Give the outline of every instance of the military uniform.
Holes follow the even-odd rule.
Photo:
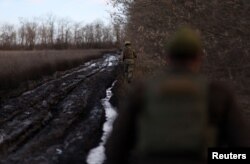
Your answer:
[[[141,117],[146,109],[145,105],[148,101],[145,95],[147,95],[146,86],[142,84],[140,84],[129,97],[129,102],[128,106],[120,111],[118,118],[115,123],[113,132],[106,146],[107,159],[106,164],[129,163],[143,164],[166,163],[168,162],[173,163],[204,163],[203,159],[198,156],[194,156],[194,154],[189,154],[185,152],[182,154],[169,154],[169,156],[165,154],[153,156],[155,154],[145,156],[140,154],[138,156],[138,151],[137,147],[141,144],[141,140],[146,139],[146,143],[150,139],[157,139],[158,134],[154,133],[155,136],[145,135],[142,139],[140,136],[140,129]],[[247,138],[245,135],[244,122],[243,124],[241,114],[237,107],[234,96],[230,90],[222,84],[214,82],[208,82],[207,85],[207,113],[209,124],[210,125],[217,128],[218,133],[216,135],[217,143],[216,141],[217,146],[246,146]],[[162,114],[158,118],[158,120],[166,120],[166,124],[169,123],[169,117]],[[148,123],[143,122],[144,128],[149,129],[151,128]],[[154,145],[160,148],[161,142],[163,147],[164,144],[159,137],[159,145]],[[151,127],[160,130],[159,126],[155,127],[152,123]],[[165,133],[171,133],[168,128]],[[169,125],[164,126],[168,127]]]
[[[184,29],[178,33],[169,43],[167,47],[167,52],[172,62],[168,70],[163,70],[163,74],[158,74],[157,78],[153,78],[148,82],[139,84],[128,97],[127,106],[120,109],[119,115],[115,123],[113,132],[106,146],[107,164],[138,163],[148,164],[175,163],[203,163],[204,156],[206,148],[211,145],[222,146],[249,146],[249,141],[247,130],[242,118],[241,113],[237,107],[234,96],[230,90],[224,85],[215,82],[211,82],[202,77],[198,74],[201,62],[202,48],[199,39],[192,30]]]
[[[124,75],[126,79],[126,81],[131,82],[132,78],[133,78],[133,74],[135,65],[135,60],[137,56],[136,56],[135,52],[132,48],[130,42],[126,42],[128,43],[125,43],[125,46],[123,51],[123,55],[124,71]]]

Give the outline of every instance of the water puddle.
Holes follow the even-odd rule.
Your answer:
[[[102,104],[105,110],[106,116],[106,121],[103,126],[103,135],[101,139],[101,141],[98,147],[95,148],[90,151],[88,156],[87,159],[87,163],[90,164],[102,164],[104,161],[106,157],[105,152],[105,148],[104,146],[112,131],[113,127],[113,123],[115,120],[117,116],[117,113],[115,109],[111,104],[110,102],[109,102],[112,95],[112,91],[111,90],[115,84],[117,82],[114,82],[111,87],[112,88],[107,89],[106,94],[106,98],[102,99]]]
[[[106,58],[103,65],[106,66],[110,67],[118,64],[119,60],[119,56],[115,55],[108,55],[104,58]]]

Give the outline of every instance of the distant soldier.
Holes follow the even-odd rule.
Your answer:
[[[171,39],[167,45],[167,53],[171,65],[168,69],[164,70],[155,77],[150,80],[143,86],[137,87],[128,98],[128,106],[120,112],[117,120],[115,123],[113,132],[107,144],[107,164],[137,163],[142,164],[191,163],[202,163],[206,154],[206,151],[209,146],[247,146],[247,137],[239,110],[237,108],[233,94],[224,86],[213,82],[209,82],[206,78],[199,74],[203,53],[200,38],[192,29],[182,29]]]
[[[137,57],[135,52],[132,47],[130,42],[128,41],[126,41],[125,44],[125,46],[123,50],[123,54],[124,70],[124,76],[127,82],[130,83],[132,81],[134,70],[135,64],[135,60]]]

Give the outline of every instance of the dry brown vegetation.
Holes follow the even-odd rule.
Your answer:
[[[117,8],[117,12],[114,13],[115,21],[125,24],[126,34],[126,39],[130,40],[136,48],[137,52],[144,56],[151,56],[151,64],[142,64],[147,62],[144,57],[139,63],[140,72],[148,72],[159,64],[158,57],[163,57],[166,55],[164,51],[164,45],[168,39],[180,26],[187,25],[191,26],[201,33],[203,41],[205,54],[205,64],[202,71],[213,80],[223,81],[231,84],[237,94],[241,107],[250,121],[249,117],[250,89],[249,85],[250,81],[250,58],[249,54],[250,50],[250,21],[249,17],[250,13],[250,1],[246,0],[173,0],[108,0]]]
[[[250,63],[249,53],[250,47],[249,43],[250,33],[250,22],[248,18],[250,14],[250,5],[249,1],[243,0],[229,0],[225,1],[213,0],[191,0],[187,1],[183,0],[176,1],[170,0],[133,0],[129,1],[123,0],[110,0],[115,5],[121,9],[120,15],[125,14],[124,20],[120,20],[120,22],[125,22],[126,25],[127,39],[131,40],[140,52],[154,56],[158,55],[163,56],[165,55],[164,46],[169,37],[182,25],[189,25],[201,32],[202,37],[206,54],[206,60],[211,69],[218,67],[227,69],[245,66]]]
[[[49,75],[57,71],[63,71],[78,65],[83,62],[92,59],[100,57],[104,50],[66,50],[62,51],[50,50],[45,51],[0,51],[0,86],[1,90],[5,90],[14,87],[18,86],[21,82],[30,80],[34,80],[40,78],[44,75]]]
[[[165,55],[164,46],[170,36],[181,26],[188,25],[200,31],[204,45],[204,50],[206,55],[205,62],[205,72],[214,78],[219,79],[225,79],[229,81],[249,78],[249,69],[250,58],[249,54],[250,48],[249,42],[250,34],[250,19],[248,19],[250,12],[250,5],[249,1],[243,0],[229,0],[225,1],[213,0],[191,0],[187,1],[183,0],[176,1],[172,0],[132,0],[128,1],[124,0],[110,0],[110,2],[120,10],[114,16],[118,22],[125,23],[126,28],[126,39],[131,40],[136,49],[143,55],[153,56],[152,60],[155,60],[159,56],[164,57]]]

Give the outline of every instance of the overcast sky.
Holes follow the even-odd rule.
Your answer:
[[[109,22],[110,18],[109,14],[106,10],[111,10],[111,8],[105,4],[107,0],[0,0],[0,23],[6,23],[4,22],[13,23],[18,23],[19,17],[27,18],[30,19],[34,17],[45,16],[43,15],[52,14],[61,18],[63,17],[70,18],[75,21],[82,21],[86,23],[92,22],[99,19],[103,20],[105,22]]]

